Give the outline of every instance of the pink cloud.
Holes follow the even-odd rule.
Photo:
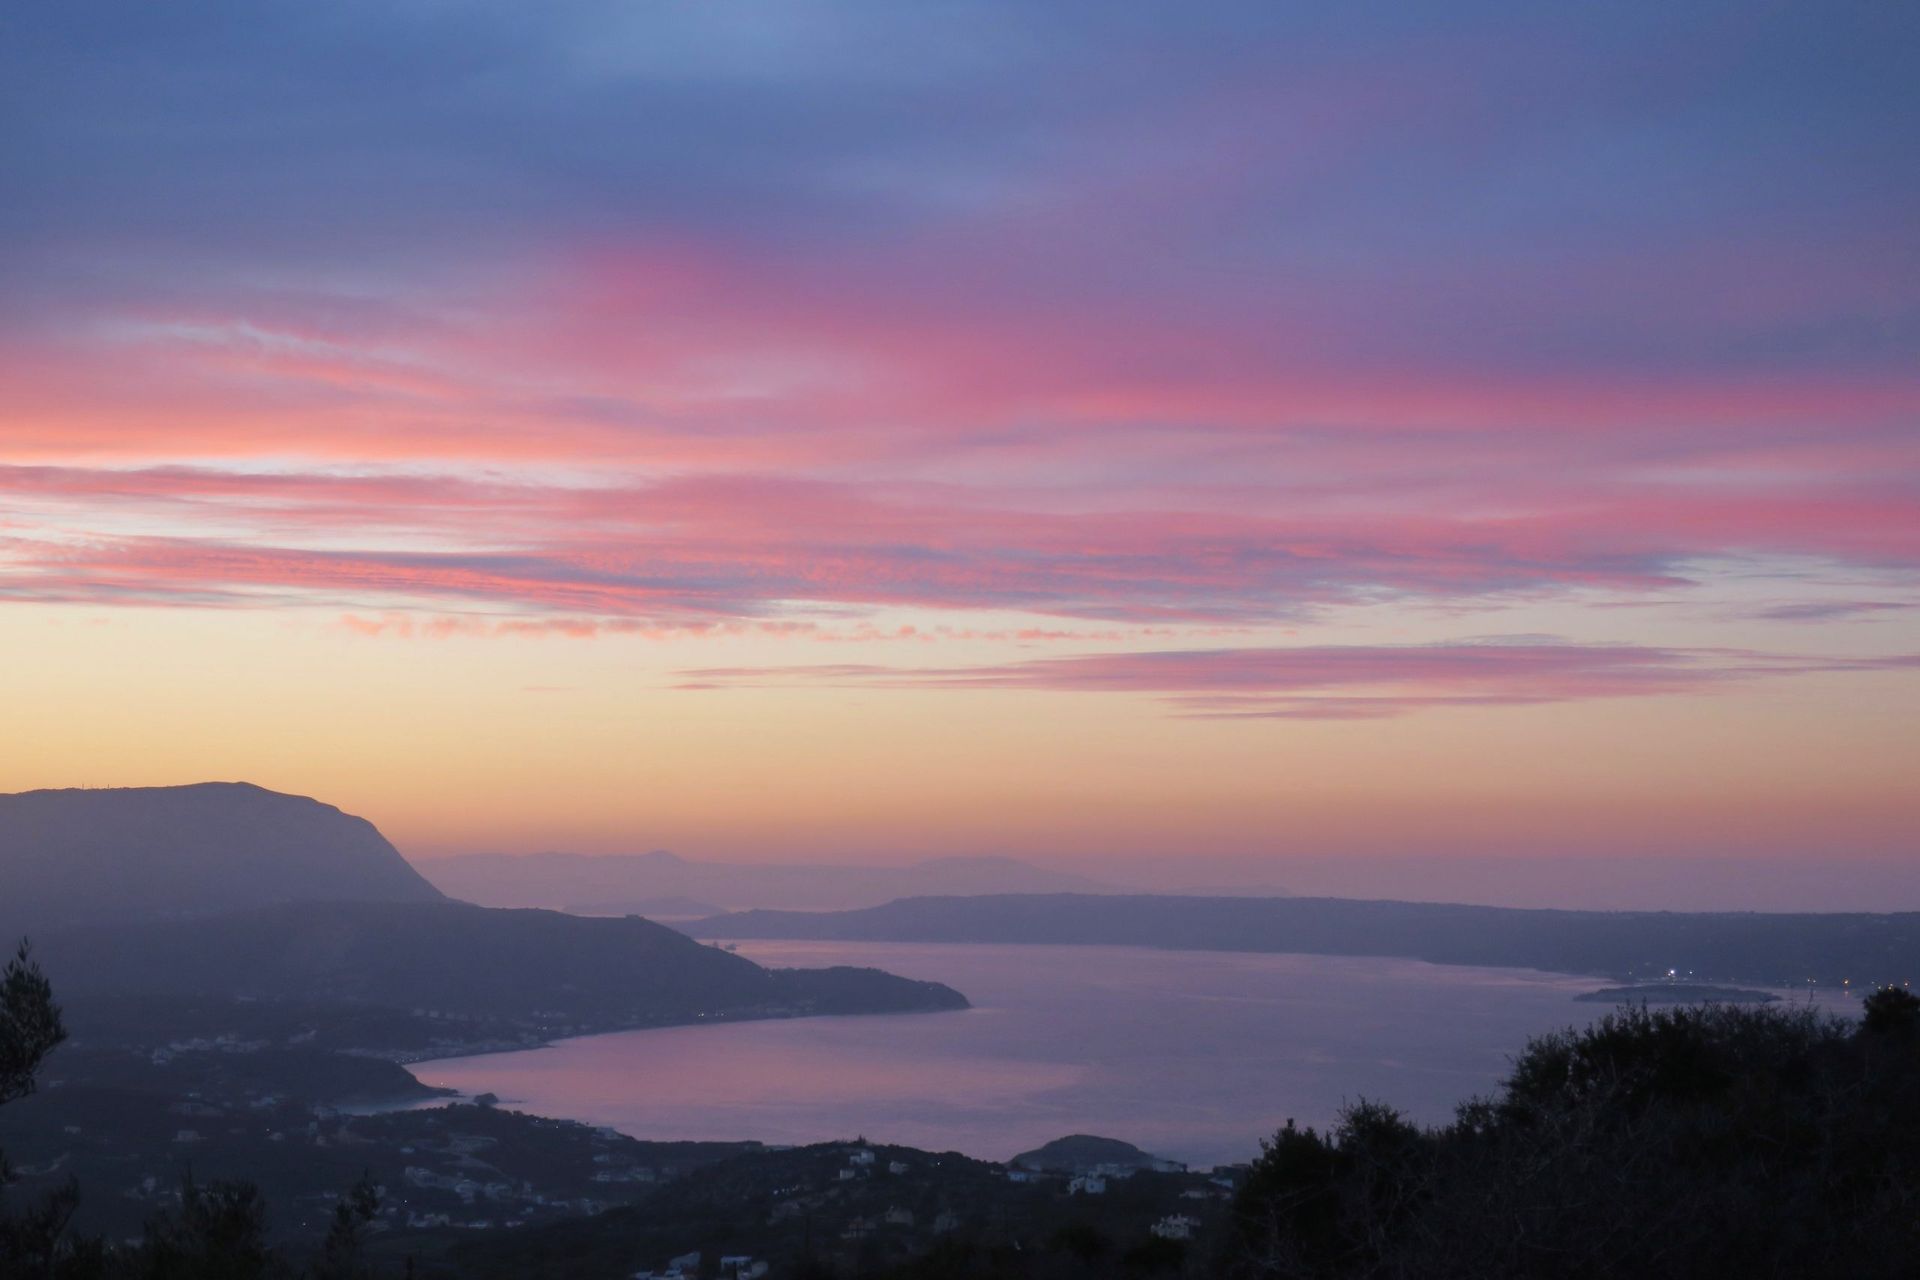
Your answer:
[[[762,253],[688,240],[574,246],[467,297],[397,297],[370,308],[292,294],[184,293],[0,344],[0,495],[9,507],[0,589],[6,599],[240,605],[312,598],[347,609],[467,608],[682,625],[692,620],[759,619],[817,606],[1001,609],[1131,624],[1259,622],[1383,595],[1471,603],[1538,592],[1678,590],[1713,557],[1781,555],[1876,567],[1920,567],[1920,390],[1909,377],[1755,368],[1620,369],[1516,360],[1507,366],[1370,337],[1346,298],[1309,279],[1283,298],[1224,284],[1197,307],[1016,252],[999,243],[883,244],[856,258]],[[1756,285],[1756,297],[1776,301],[1792,288]]]
[[[1439,708],[1515,706],[1711,691],[1731,683],[1806,674],[1920,669],[1920,655],[1843,659],[1623,645],[1594,645],[1524,640],[1411,646],[1313,646],[1114,653],[1045,658],[993,666],[915,668],[854,664],[693,669],[683,673],[682,689],[720,689],[812,684],[890,689],[1001,690],[1158,695],[1184,716],[1204,718],[1377,719]]]
[[[1857,484],[1804,494],[1749,487],[1660,498],[1636,491],[1563,495],[1557,508],[1503,512],[1355,509],[1321,498],[1271,510],[1164,509],[1153,492],[1083,510],[1060,510],[1060,496],[918,482],[887,485],[759,475],[710,475],[568,484],[489,474],[245,472],[183,467],[129,469],[0,466],[0,494],[31,516],[0,548],[0,593],[17,600],[222,604],[279,603],[305,596],[359,610],[438,601],[531,614],[636,619],[665,624],[769,617],[807,606],[990,608],[1137,624],[1265,622],[1383,593],[1444,601],[1592,587],[1626,590],[1678,587],[1700,557],[1763,553],[1817,555],[1874,566],[1920,564],[1920,507],[1886,486]],[[96,529],[102,512],[137,533]]]
[[[10,396],[0,408],[0,457],[312,457],[660,462],[724,467],[862,459],[896,464],[1010,446],[1045,456],[1111,450],[1115,430],[1136,433],[1129,447],[1174,448],[1195,431],[1268,440],[1298,432],[1436,432],[1566,460],[1563,451],[1614,457],[1763,446],[1776,436],[1835,449],[1906,428],[1920,409],[1920,388],[1900,373],[1736,366],[1622,368],[1459,353],[1433,341],[1432,320],[1402,314],[1421,297],[1305,275],[1284,284],[1215,280],[1203,300],[1167,295],[1164,281],[1116,276],[1105,256],[1083,261],[1054,229],[1024,250],[998,240],[919,238],[847,255],[758,252],[681,237],[573,245],[470,298],[428,293],[345,309],[335,297],[213,289],[64,316],[66,325],[0,345]],[[1579,314],[1637,306],[1632,279],[1712,272],[1692,296],[1724,301],[1734,283],[1777,308],[1833,274],[1833,262],[1787,268],[1753,244],[1736,253],[1692,245],[1669,261],[1586,262],[1561,269],[1553,299],[1580,294]],[[1480,305],[1535,326],[1549,322],[1531,267],[1508,279],[1489,268]],[[1762,287],[1752,263],[1763,256],[1786,280]],[[1716,334],[1730,322],[1719,310],[1691,323]]]

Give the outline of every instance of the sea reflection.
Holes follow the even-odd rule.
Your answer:
[[[1206,1164],[1245,1159],[1287,1118],[1321,1126],[1362,1096],[1390,1101],[1425,1122],[1446,1119],[1457,1100],[1493,1089],[1528,1035],[1593,1019],[1606,1010],[1572,998],[1601,984],[1590,979],[1523,970],[1438,966],[1393,959],[1166,951],[1133,948],[743,941],[739,953],[771,966],[868,965],[954,985],[977,1006],[966,1012],[721,1024],[590,1036],[536,1050],[415,1064],[421,1080],[471,1093],[491,1091],[523,1110],[605,1124],[642,1139],[752,1139],[801,1144],[856,1135],[999,1160],[1073,1131],[1120,1137],[1168,1157]]]

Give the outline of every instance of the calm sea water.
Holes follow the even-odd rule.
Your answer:
[[[968,1012],[738,1023],[589,1036],[530,1051],[426,1062],[412,1066],[421,1080],[472,1094],[491,1090],[519,1109],[603,1124],[644,1139],[757,1139],[774,1143],[808,1143],[856,1136],[998,1160],[1076,1131],[1122,1138],[1161,1155],[1203,1165],[1247,1159],[1289,1116],[1320,1127],[1360,1097],[1385,1099],[1424,1121],[1444,1120],[1460,1098],[1492,1090],[1529,1034],[1592,1021],[1605,1007],[1573,1001],[1599,981],[1536,971],[1438,966],[1397,959],[1179,952],[1132,948],[748,941],[739,953],[771,967],[862,965],[951,984],[975,1002]]]

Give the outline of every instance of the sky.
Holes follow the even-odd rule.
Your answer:
[[[1781,865],[1813,884],[1873,866],[1878,900],[1920,888],[1920,8],[1887,0],[1714,4],[1042,3],[105,3],[77,0],[0,13],[0,699],[0,790],[245,779],[364,813],[415,857],[469,850],[670,848],[693,857],[878,861],[989,852],[1076,865],[1373,866],[1348,889],[1392,892],[1410,867],[1494,857],[1551,887],[1556,867]]]

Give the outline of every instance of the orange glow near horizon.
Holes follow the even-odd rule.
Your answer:
[[[232,778],[317,797],[372,819],[411,857],[475,850],[677,851],[689,856],[754,861],[901,861],[948,854],[999,853],[1097,868],[1113,858],[1486,853],[1514,856],[1699,853],[1850,859],[1905,853],[1916,816],[1904,762],[1913,759],[1913,720],[1896,713],[1913,677],[1905,671],[1803,675],[1734,692],[1657,695],[1545,706],[1443,708],[1381,720],[1219,720],[1176,715],[1149,695],[1020,690],[793,688],[695,691],[675,687],[677,668],[695,656],[776,657],[820,642],[769,638],[367,637],[324,616],[54,608],[6,611],[0,630],[10,652],[37,652],[34,675],[9,701],[37,731],[0,742],[0,773],[11,789],[71,785],[149,785]],[[864,657],[920,659],[928,644],[898,639],[846,643]],[[123,661],[137,636],[142,660]]]
[[[697,858],[882,861],[985,852],[1081,866],[1302,858],[1715,858],[1910,865],[1920,908],[1920,326],[1910,55],[1879,12],[1716,15],[1472,14],[1443,42],[1426,16],[1242,9],[1163,31],[1115,12],[997,14],[793,12],[773,42],[721,6],[680,6],[605,23],[541,5],[514,15],[370,9],[345,22],[296,6],[226,25],[142,13],[137,33],[43,6],[0,51],[23,85],[0,249],[0,790],[237,779],[315,796],[372,819],[407,852],[672,849]]]

